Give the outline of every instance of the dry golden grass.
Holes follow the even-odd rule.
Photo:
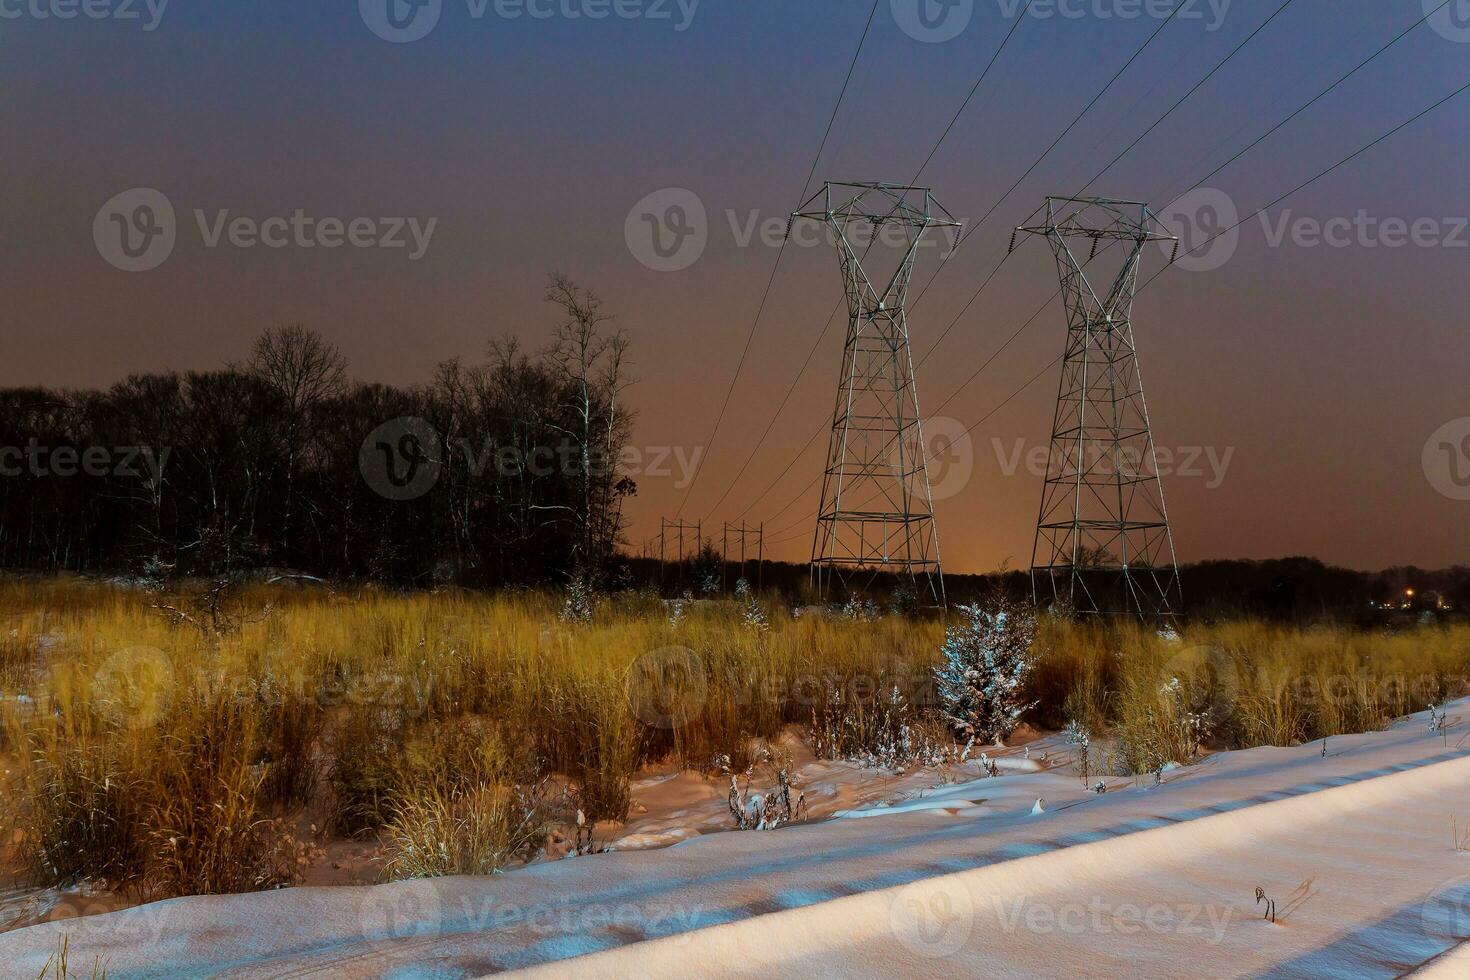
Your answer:
[[[743,767],[751,739],[775,737],[785,723],[805,723],[830,687],[861,693],[900,684],[915,698],[941,628],[895,620],[866,624],[780,617],[769,631],[746,629],[732,603],[699,604],[673,625],[660,600],[629,594],[605,602],[591,624],[562,623],[559,596],[532,593],[387,595],[370,589],[347,598],[324,590],[247,587],[216,604],[202,586],[167,596],[84,581],[31,580],[0,583],[0,621],[8,626],[1,749],[11,786],[0,819],[22,831],[22,861],[37,884],[102,880],[154,896],[248,890],[290,883],[292,843],[276,821],[310,802],[325,808],[325,821],[340,834],[379,834],[387,841],[395,874],[482,870],[525,849],[505,803],[553,772],[571,785],[570,805],[597,821],[627,814],[629,775],[649,760],[672,757],[699,769],[726,755]],[[660,673],[669,656],[694,658],[699,676]],[[423,841],[438,836],[448,860],[424,861]],[[448,838],[452,828],[479,828],[460,852]]]
[[[630,775],[646,762],[672,759],[689,768],[748,767],[756,744],[793,724],[843,732],[843,741],[892,740],[895,696],[922,723],[944,624],[889,616],[870,622],[789,613],[767,597],[768,629],[749,628],[735,602],[698,603],[674,623],[661,600],[628,592],[603,601],[590,623],[562,623],[559,596],[531,592],[392,595],[369,589],[345,596],[324,589],[250,586],[217,598],[201,586],[164,595],[92,582],[60,579],[0,581],[0,771],[0,829],[20,829],[22,871],[39,885],[100,881],[150,897],[277,887],[295,880],[297,848],[281,822],[304,807],[340,835],[374,835],[387,847],[389,875],[485,873],[537,849],[549,821],[581,808],[592,821],[626,816]],[[1076,718],[1096,734],[1112,734],[1125,767],[1139,773],[1191,756],[1198,747],[1289,743],[1373,727],[1462,689],[1470,657],[1470,628],[1426,628],[1395,635],[1237,623],[1188,627],[1178,642],[1133,625],[1081,625],[1044,621],[1029,698],[1040,702],[1033,721],[1048,728]],[[552,776],[569,794],[558,815],[537,788]],[[840,754],[877,747],[842,744]]]
[[[1042,722],[1054,726],[1074,718],[1096,734],[1115,734],[1125,767],[1132,772],[1148,772],[1167,762],[1187,762],[1203,744],[1221,748],[1295,744],[1340,734],[1378,730],[1395,718],[1464,693],[1470,680],[1470,628],[1429,626],[1398,631],[1366,632],[1343,627],[1318,626],[1303,628],[1241,621],[1187,626],[1178,640],[1169,641],[1135,624],[1081,625],[1048,623],[1038,641],[1044,652],[1032,687]]]

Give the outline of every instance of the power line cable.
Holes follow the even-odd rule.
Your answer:
[[[789,234],[783,239],[728,389],[709,438],[705,442],[705,455],[707,459],[717,436],[747,358],[760,321],[767,303],[789,239]],[[850,85],[864,46],[869,36],[881,0],[874,0],[863,31],[827,125],[826,129],[803,186],[800,197],[805,198],[830,136],[839,111]],[[697,468],[676,513],[676,517],[680,516],[705,467]]]

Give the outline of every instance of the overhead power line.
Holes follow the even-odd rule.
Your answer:
[[[748,355],[760,321],[767,303],[789,239],[789,231],[779,249],[731,381],[704,450],[707,459],[716,439]],[[858,64],[864,46],[869,36],[881,0],[874,0],[861,37],[855,51],[817,152],[814,157],[798,199],[805,199]],[[681,515],[704,468],[700,466],[696,470],[676,513]]]
[[[1216,234],[1181,253],[1179,257],[1184,257],[1207,248],[1216,241],[1328,176],[1466,92],[1470,90],[1470,83],[1466,83],[1376,138],[1257,209]],[[1044,367],[966,430],[966,434],[972,433],[992,416],[1059,363],[1063,359],[1057,356]],[[1140,293],[1172,268],[1172,263],[1158,270],[1137,288]]]
[[[1167,111],[1151,125],[1121,153],[1116,156],[1113,160],[1088,182],[1087,188],[1115,165],[1180,107],[1186,101],[1213,77],[1247,45],[1253,40],[1296,0],[1285,0],[1282,4],[1254,31],[1234,48],[1227,56],[1218,63],[1197,83]],[[1097,103],[1117,81],[1130,65],[1134,63],[1137,59],[1159,34],[1163,27],[1167,25],[1167,20],[1155,30],[1123,67],[1119,69],[1103,88],[1073,120],[1057,139],[1042,154],[1022,176],[985,214],[980,223],[990,216],[996,209],[1024,180],[1045,158],[1077,124]],[[922,366],[934,352],[937,347],[949,334],[987,286],[994,278],[1009,256],[1008,252],[993,269],[961,310],[921,358],[917,366]],[[742,517],[755,507],[785,476],[821,433],[825,426],[818,429],[797,452],[793,458],[776,478],[741,511]],[[796,385],[815,351],[817,345],[813,345],[813,350],[809,352],[801,370],[783,398],[780,405],[784,407]],[[949,258],[953,258],[954,253],[963,242],[967,238],[979,227],[978,223],[960,239],[955,248],[945,260],[946,264]],[[929,280],[921,294],[915,301],[916,304],[932,284],[942,270],[943,264]],[[833,316],[837,312],[834,308],[833,315],[828,317],[828,323],[824,327],[822,336],[825,336],[826,330],[830,328]],[[752,451],[751,457],[747,459],[746,464],[741,469],[742,475],[756,452]],[[776,420],[774,415],[765,432],[768,433]],[[789,504],[776,512],[778,514],[789,508]],[[776,413],[778,416],[781,409],[779,406]],[[1086,187],[1078,193],[1085,193]],[[949,128],[953,129],[953,120]],[[757,450],[761,442],[757,442]],[[1008,41],[1011,34],[1007,34]],[[990,63],[994,64],[994,57]],[[761,441],[765,438],[763,433]],[[729,493],[728,487],[725,495]],[[1178,7],[1174,12],[1178,13]],[[932,152],[929,156],[932,160]],[[949,403],[947,398],[945,404]],[[1011,32],[1014,33],[1014,26]]]
[[[1335,171],[1470,89],[1468,83],[1415,115],[1224,230],[1184,252],[1183,257],[1199,251],[1225,235]],[[1453,1],[1446,0],[1382,46],[1277,124],[1175,198],[1171,204],[1198,187],[1293,120],[1375,60]],[[934,411],[940,411],[974,381],[1045,309],[1061,293],[1058,289],[974,372],[951,393]],[[967,429],[966,434],[971,433],[1062,361],[1058,356]],[[1166,266],[1139,286],[1140,291],[1146,288],[1170,267]],[[810,490],[810,485],[790,504],[775,513],[784,512]],[[779,537],[779,530],[772,544],[791,539]],[[1110,245],[1099,253],[1106,252]]]
[[[1187,189],[1174,197],[1162,210],[1166,210],[1187,194],[1201,186],[1287,125],[1350,79],[1393,47],[1407,35],[1425,23],[1454,0],[1444,0],[1441,4],[1410,25],[1323,89],[1246,146],[1196,181]],[[941,410],[962,390],[974,381],[996,358],[994,353],[952,393],[935,411]],[[1041,314],[1041,308],[1019,327],[995,353],[1001,352]],[[977,290],[961,311],[960,316],[964,314],[978,297],[980,290]],[[958,315],[940,338],[940,341],[958,321]],[[1047,304],[1061,294],[1059,290],[1047,300]],[[933,351],[932,347],[925,357],[925,361]],[[1103,251],[1114,246],[1110,244]],[[1088,185],[1096,181],[1096,176]],[[983,291],[984,282],[981,287]]]
[[[743,476],[769,435],[810,364],[816,352],[830,329],[844,301],[839,301],[834,307],[761,434],[733,479],[728,482],[722,495],[708,509],[705,516],[711,516],[727,498]],[[1026,5],[993,53],[974,84],[946,127],[932,147],[910,181],[910,185],[916,185],[978,92],[1003,52],[1022,23],[1035,0],[1027,0]],[[871,241],[865,250],[864,258],[873,245]]]
[[[1090,101],[1048,147],[1001,197],[995,201],[978,222],[967,230],[958,240],[954,249],[950,251],[915,300],[915,304],[922,298],[944,267],[953,257],[964,243],[1015,190],[1097,104],[1128,69],[1143,53],[1182,9],[1182,5],[1175,7],[1165,19]],[[787,403],[793,390],[807,367],[816,348],[829,329],[841,304],[840,302],[830,315],[822,331],[780,404],[756,445],[735,479],[728,485],[724,496],[709,510],[711,514],[723,501],[748,466],[774,424],[782,407]],[[953,129],[960,115],[968,105],[985,77],[1029,10],[1034,0],[1028,0],[1025,10],[1007,34],[963,104],[921,166],[919,173],[926,169],[938,149]],[[764,497],[795,463],[795,458],[777,479],[767,486],[740,514],[746,514]],[[797,460],[821,433],[820,429],[798,452]],[[917,183],[917,178],[910,183]]]

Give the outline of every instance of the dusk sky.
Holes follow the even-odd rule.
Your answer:
[[[645,462],[628,537],[638,547],[681,509],[687,482],[680,460],[705,464],[682,518],[765,522],[769,557],[807,559],[826,433],[795,455],[830,418],[845,323],[833,323],[748,470],[730,487],[842,294],[836,255],[826,244],[789,246],[719,433],[708,441],[778,251],[750,223],[780,221],[795,208],[871,6],[859,0],[524,1],[445,0],[426,36],[400,44],[374,33],[373,1],[220,3],[90,0],[86,9],[117,16],[59,19],[67,0],[0,0],[2,385],[105,386],[133,372],[211,368],[242,357],[263,328],[300,321],[341,347],[356,379],[418,384],[445,358],[479,359],[496,335],[544,346],[556,317],[541,299],[547,274],[559,270],[600,293],[633,341],[635,444]],[[1156,443],[1174,457],[1162,474],[1180,560],[1308,554],[1351,567],[1446,566],[1470,557],[1470,320],[1470,93],[1464,94],[1241,228],[1232,255],[1210,249],[1140,291],[1133,317]],[[933,438],[985,421],[932,472],[945,568],[970,572],[1029,565],[1041,480],[1026,456],[1046,446],[1057,382],[1056,360],[1066,332],[1062,305],[1054,300],[972,383],[959,387],[1057,288],[1054,263],[1041,242],[1025,242],[954,322],[1045,194],[1074,194],[1279,7],[1280,0],[1192,2],[960,249],[909,314],[920,399]],[[1296,0],[1222,70],[1088,191],[1164,206],[1424,14],[1423,0]],[[1047,1],[1027,16],[921,179],[969,231],[1161,24],[1125,0]],[[883,0],[813,180],[911,180],[1016,18],[1020,0],[976,0],[956,37],[924,41],[898,1]],[[1460,17],[1426,24],[1209,182],[1208,186],[1245,217],[1470,81],[1470,3],[1453,0]],[[118,269],[99,247],[93,223],[108,200],[139,187],[159,191],[176,213],[172,254],[147,272]],[[635,205],[668,188],[690,191],[705,211],[699,257],[675,272],[652,268]],[[404,248],[303,246],[291,231],[278,249],[221,231],[221,220],[291,218],[297,211],[379,239],[402,220]],[[940,265],[937,246],[920,257],[915,294]],[[1166,265],[1164,250],[1149,250],[1143,279]],[[1343,235],[1327,243],[1312,231],[1335,219]],[[1395,221],[1419,230],[1400,244]],[[551,16],[501,16],[530,6]]]

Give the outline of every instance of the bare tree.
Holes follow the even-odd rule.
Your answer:
[[[563,313],[548,359],[566,381],[573,429],[566,431],[578,456],[578,477],[581,497],[576,518],[579,534],[579,551],[575,561],[582,569],[593,570],[611,553],[621,529],[619,498],[632,492],[631,481],[618,480],[613,472],[630,424],[630,416],[620,404],[620,395],[633,382],[624,375],[629,339],[621,329],[605,327],[614,317],[605,312],[599,295],[583,288],[561,273],[551,274],[545,299]]]
[[[346,361],[338,349],[319,335],[298,323],[270,329],[263,333],[254,344],[250,369],[277,392],[283,400],[287,412],[286,453],[286,488],[283,518],[283,533],[290,532],[300,454],[304,451],[303,438],[311,412],[325,400],[342,392],[346,377]]]
[[[471,434],[478,431],[478,405],[483,401],[484,369],[464,366],[458,357],[438,364],[430,389],[437,412],[436,423],[443,437],[445,450],[440,481],[445,489],[448,519],[451,528],[450,543],[454,552],[454,570],[457,575],[468,565],[478,562],[472,516],[486,486],[475,478],[478,474],[472,471],[475,460],[468,455],[478,448],[472,445]],[[488,456],[490,448],[488,439],[482,448]],[[463,447],[464,459],[455,448]]]

